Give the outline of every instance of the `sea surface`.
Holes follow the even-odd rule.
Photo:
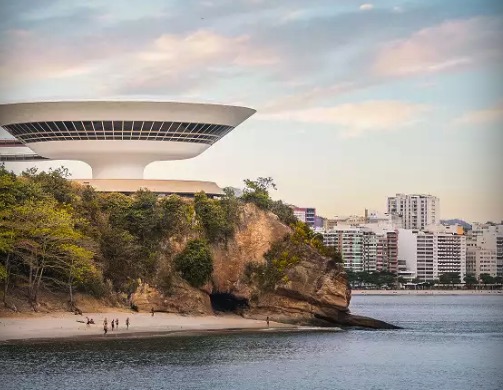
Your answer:
[[[253,333],[95,341],[54,342],[39,344],[0,345],[0,389],[108,389],[234,389],[238,390],[255,389],[408,389],[457,389],[503,389],[503,296],[353,296],[351,308],[354,313],[371,316],[402,326],[402,330],[371,331],[367,330],[352,330],[340,332],[319,332],[277,333],[265,331]]]

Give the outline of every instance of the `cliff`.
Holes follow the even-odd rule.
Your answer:
[[[240,211],[238,226],[233,238],[222,244],[212,245],[213,271],[210,282],[200,288],[194,288],[178,276],[174,276],[169,293],[163,293],[158,289],[143,283],[131,297],[131,303],[143,312],[153,308],[158,311],[194,314],[211,314],[216,309],[238,312],[247,318],[264,319],[268,316],[273,321],[309,325],[339,325],[360,326],[374,328],[393,328],[393,326],[379,321],[363,317],[352,316],[349,312],[351,293],[346,274],[341,264],[320,255],[312,248],[304,244],[298,252],[298,261],[285,269],[281,278],[268,288],[264,288],[261,282],[267,261],[264,256],[274,242],[279,242],[292,233],[291,229],[280,222],[274,214],[263,211],[252,204],[245,204]],[[173,245],[179,249],[184,245]],[[249,271],[255,268],[255,275]],[[168,267],[170,259],[165,259]]]

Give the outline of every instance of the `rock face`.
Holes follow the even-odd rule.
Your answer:
[[[180,279],[174,281],[173,294],[164,294],[157,289],[147,284],[142,284],[131,297],[131,303],[137,307],[139,311],[147,312],[154,308],[155,311],[159,311],[172,313],[209,315],[214,313],[211,307],[209,294],[201,290],[193,288],[187,283]]]
[[[287,282],[279,284],[274,291],[261,295],[256,301],[252,301],[250,308],[246,315],[253,318],[268,316],[273,320],[292,323],[316,325],[329,325],[340,324],[339,319],[340,315],[347,312],[351,296],[347,278],[342,266],[323,257],[312,251],[311,255],[287,271]]]
[[[274,214],[265,212],[259,209],[252,204],[245,204],[240,216],[240,221],[234,239],[225,244],[214,246],[212,250],[214,270],[212,277],[212,288],[214,292],[223,292],[232,294],[242,298],[250,299],[251,290],[247,285],[242,282],[244,272],[248,263],[253,262],[259,264],[265,263],[264,255],[268,251],[272,243],[282,238],[290,232],[290,228],[282,224]]]
[[[213,314],[211,297],[223,294],[227,297],[233,297],[242,302],[247,302],[247,308],[241,311],[242,316],[257,319],[264,319],[268,316],[271,320],[289,323],[333,326],[337,325],[360,326],[370,328],[390,328],[394,326],[373,319],[351,315],[348,309],[351,297],[351,293],[346,274],[342,266],[320,255],[310,247],[306,248],[306,254],[296,265],[286,270],[286,278],[275,286],[275,290],[263,292],[245,277],[245,271],[248,263],[265,264],[264,254],[270,249],[272,243],[282,239],[291,232],[290,228],[282,224],[275,215],[259,209],[250,203],[243,207],[240,217],[240,222],[234,238],[225,244],[213,245],[212,250],[214,269],[211,280],[207,285],[200,289],[193,288],[178,277],[174,277],[171,294],[167,295],[148,285],[142,285],[132,296],[130,301],[142,311],[149,311],[153,307],[158,311],[194,314]],[[178,245],[180,251],[184,245]]]

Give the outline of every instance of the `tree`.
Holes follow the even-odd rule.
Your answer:
[[[489,274],[485,273],[481,273],[483,274],[480,274],[480,280],[481,280],[483,284],[487,285],[488,284],[494,284],[495,282],[494,277]]]
[[[39,173],[37,168],[30,168],[22,172],[22,177],[29,178],[31,182],[39,185],[43,192],[53,197],[57,202],[70,204],[74,202],[75,193],[74,193],[71,182],[67,179],[70,175],[69,170],[63,166],[56,169],[51,169],[47,172],[43,171]]]
[[[455,272],[449,272],[442,274],[439,276],[439,280],[441,284],[450,284],[452,285],[461,283],[460,274]]]
[[[224,242],[233,236],[238,216],[236,207],[229,198],[225,201],[228,202],[223,204],[218,201],[208,198],[204,192],[196,193],[194,205],[197,217],[204,231],[207,238],[211,243]]]
[[[180,254],[175,257],[174,261],[175,269],[180,273],[181,277],[194,287],[201,287],[209,280],[213,271],[213,262],[209,246],[204,240],[199,240],[195,240],[189,241],[186,247]]]
[[[288,226],[295,224],[298,220],[295,216],[292,208],[280,200],[276,201],[270,201],[270,211],[274,213],[279,219],[283,223]]]
[[[477,279],[474,275],[470,274],[466,274],[464,278],[464,282],[465,282],[467,287],[470,288],[474,287],[472,286],[478,283]]]
[[[84,238],[80,232],[75,229],[75,222],[69,209],[58,205],[56,201],[50,198],[43,201],[30,201],[12,208],[11,214],[1,220],[1,228],[3,232],[12,232],[14,238],[10,251],[22,264],[26,268],[28,276],[29,298],[30,302],[35,305],[38,303],[38,292],[43,280],[59,282],[58,275],[66,274],[72,275],[84,264],[89,264],[93,256],[92,252],[79,245]],[[75,275],[68,279],[70,284],[70,291]]]
[[[260,177],[255,180],[250,180],[248,179],[244,180],[245,186],[243,193],[241,197],[245,202],[250,202],[256,204],[260,208],[266,210],[270,210],[272,201],[269,194],[269,189],[276,189],[276,185],[271,177]]]

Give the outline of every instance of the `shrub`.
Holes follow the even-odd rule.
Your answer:
[[[211,254],[207,241],[197,239],[195,240],[189,241],[186,247],[180,254],[176,256],[174,262],[175,268],[186,281],[194,287],[201,287],[210,279],[213,269],[213,263]]]
[[[221,201],[214,200],[207,197],[205,193],[202,192],[195,195],[195,211],[207,238],[212,243],[225,241],[233,236],[238,216],[235,203],[229,199],[225,199]]]

